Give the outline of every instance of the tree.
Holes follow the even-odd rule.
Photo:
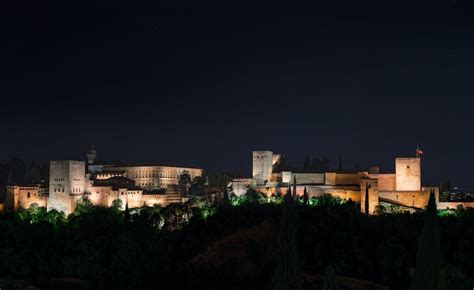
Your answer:
[[[121,210],[123,205],[123,203],[121,199],[119,198],[115,199],[114,199],[112,203],[111,208],[117,211]]]
[[[365,197],[365,214],[368,215],[369,213],[369,184],[366,184]]]
[[[331,264],[325,268],[324,274],[323,289],[324,290],[337,290],[339,289],[335,272]]]
[[[178,184],[179,184],[181,188],[185,188],[187,194],[188,191],[192,181],[188,171],[184,170],[179,176]]]
[[[124,214],[124,222],[128,224],[130,221],[130,213],[128,205],[128,202],[127,202],[125,207]]]
[[[415,272],[412,284],[412,290],[429,290],[436,289],[440,273],[441,259],[440,236],[440,231],[437,218],[437,211],[434,191],[431,191],[429,201],[426,210],[424,227],[423,227],[422,232],[419,238]]]
[[[306,186],[304,188],[303,201],[304,205],[308,205],[309,197]]]
[[[275,272],[272,281],[273,289],[278,290],[294,290],[301,289],[300,278],[301,265],[298,253],[297,240],[296,212],[294,199],[289,188],[289,193],[285,195],[279,229],[277,244],[277,252]]]

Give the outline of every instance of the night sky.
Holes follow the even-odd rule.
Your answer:
[[[357,162],[364,167],[377,163],[386,171],[394,171],[394,157],[399,156],[414,156],[417,142],[425,152],[422,171],[424,183],[435,184],[448,176],[455,185],[474,186],[474,7],[471,0],[419,1],[327,1],[306,2],[184,1],[152,1],[149,5],[134,1],[30,1],[9,1],[1,7],[0,119],[1,125],[0,162],[15,157],[45,161],[53,159],[82,158],[91,145],[95,143],[100,159],[172,163],[199,166],[207,169],[241,171],[250,176],[252,149],[265,149],[284,154],[293,165],[302,165],[306,153],[316,157],[327,156],[336,168],[339,154],[343,154],[344,167],[351,168]]]

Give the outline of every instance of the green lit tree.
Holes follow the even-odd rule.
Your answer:
[[[339,288],[336,277],[335,272],[331,264],[325,268],[324,274],[323,289],[324,290],[338,290]]]
[[[296,290],[301,289],[300,278],[301,265],[298,253],[297,242],[296,210],[295,206],[295,202],[290,190],[289,188],[289,193],[285,195],[279,229],[277,244],[277,250],[276,265],[272,283],[273,289],[278,290]]]
[[[432,290],[437,288],[440,273],[441,259],[440,236],[440,231],[437,218],[437,211],[434,191],[432,191],[430,195],[429,201],[427,206],[424,226],[418,242],[418,247],[415,271],[411,289],[414,290]]]
[[[111,208],[117,211],[121,210],[123,205],[123,203],[121,199],[117,198],[118,199],[114,199],[112,202]]]

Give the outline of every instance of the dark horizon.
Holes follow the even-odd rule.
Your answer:
[[[96,146],[99,159],[132,162],[140,161],[184,164],[212,170],[239,171],[251,175],[251,150],[270,150],[285,155],[291,164],[302,166],[305,155],[327,156],[335,168],[342,152],[344,168],[352,168],[356,162],[363,168],[379,164],[383,171],[394,171],[394,158],[414,156],[418,142],[424,153],[422,168],[423,183],[436,184],[449,177],[453,185],[474,187],[474,158],[472,126],[474,122],[474,54],[474,4],[469,1],[399,1],[392,3],[366,0],[356,2],[340,0],[294,5],[237,2],[183,3],[157,2],[143,6],[122,1],[86,1],[79,6],[62,2],[9,4],[3,16],[6,45],[0,49],[4,58],[0,71],[2,78],[0,116],[4,138],[0,145],[0,161],[16,157],[28,160],[83,159],[91,144]]]

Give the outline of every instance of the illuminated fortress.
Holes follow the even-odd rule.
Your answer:
[[[32,204],[36,204],[49,210],[54,209],[69,214],[73,212],[80,198],[87,197],[93,205],[110,207],[115,200],[120,199],[123,208],[127,203],[130,208],[145,206],[152,206],[158,204],[165,206],[173,202],[182,202],[186,199],[178,185],[178,181],[181,174],[186,173],[192,178],[202,175],[202,169],[197,168],[154,165],[128,165],[105,162],[96,162],[96,153],[94,147],[87,153],[87,161],[70,160],[50,161],[50,170],[49,185],[41,184],[25,186],[17,185],[8,185],[5,206],[6,211],[15,211],[19,208],[29,208]]]
[[[277,170],[282,156],[271,151],[253,151],[253,159],[252,178],[246,178],[234,179],[232,183],[233,191],[238,196],[246,193],[248,189],[253,189],[268,196],[287,193],[289,187],[295,186],[297,195],[302,196],[306,187],[309,197],[316,197],[328,194],[347,200],[351,200],[360,204],[360,208],[363,213],[375,214],[377,207],[382,204],[392,204],[408,211],[424,208],[428,202],[430,192],[434,191],[438,208],[455,208],[457,204],[451,203],[439,203],[439,187],[423,187],[421,181],[421,157],[395,158],[395,173],[381,173],[378,166],[370,167],[368,171],[347,172],[343,171],[332,171],[316,173],[301,173],[282,170]],[[467,207],[472,204],[462,204]]]

